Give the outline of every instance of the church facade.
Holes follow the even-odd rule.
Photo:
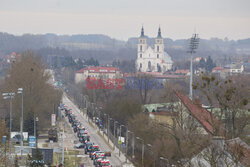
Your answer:
[[[160,27],[158,30],[158,34],[153,47],[148,45],[146,36],[144,34],[144,28],[142,27],[141,31],[141,35],[138,40],[138,45],[136,65],[136,68],[138,72],[159,72],[163,73],[167,71],[172,69],[172,66],[173,62],[170,56],[164,50],[164,41],[161,35],[161,31]]]

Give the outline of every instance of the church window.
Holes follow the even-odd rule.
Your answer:
[[[159,58],[159,54],[157,54],[157,58]]]
[[[142,45],[140,45],[140,50],[142,53]]]
[[[142,54],[140,54],[140,58],[142,58]]]
[[[157,46],[157,52],[159,52],[159,46]]]
[[[140,68],[142,68],[142,63],[140,63]]]
[[[148,65],[148,70],[151,71],[151,62],[149,60]]]

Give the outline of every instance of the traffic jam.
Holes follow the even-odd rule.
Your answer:
[[[112,167],[109,160],[106,158],[111,156],[111,152],[107,152],[101,151],[98,145],[95,145],[92,141],[91,143],[90,137],[86,128],[82,125],[80,121],[78,121],[76,116],[73,114],[72,109],[70,109],[66,106],[64,104],[64,109],[63,107],[65,118],[68,118],[68,121],[71,126],[72,126],[73,130],[73,131],[76,135],[79,141],[79,143],[74,146],[77,149],[84,149],[84,152],[87,156],[88,154],[90,158],[93,162],[93,165],[95,165],[95,167]]]

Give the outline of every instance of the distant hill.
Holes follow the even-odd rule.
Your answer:
[[[2,52],[21,51],[29,49],[38,49],[46,47],[48,47],[57,48],[55,47],[64,48],[69,50],[82,49],[95,49],[93,50],[100,49],[111,50],[116,49],[122,47],[125,43],[126,42],[114,39],[113,39],[105,35],[94,34],[88,35],[63,35],[49,34],[41,35],[25,34],[20,36],[16,36],[11,34],[5,33],[0,33],[0,52]]]
[[[116,59],[123,60],[127,60],[136,59],[137,55],[136,50],[138,39],[137,37],[130,38],[126,41],[117,40],[105,35],[99,34],[91,34],[83,35],[85,34],[69,35],[44,34],[38,35],[30,34],[26,34],[19,36],[0,32],[0,56],[5,56],[13,51],[20,52],[27,50],[34,50],[43,56],[60,56],[60,55],[84,58],[88,58],[92,57],[97,59],[101,62],[109,63]],[[227,59],[234,56],[237,60],[237,55],[250,55],[250,38],[235,41],[235,40],[213,38],[209,39],[200,39],[200,43],[197,52],[196,56],[206,57],[210,56],[214,59]],[[189,39],[183,39],[173,40],[169,38],[164,38],[166,49],[174,61],[182,61],[189,58],[187,53],[189,44]],[[154,45],[154,38],[148,38],[147,36],[149,45]]]

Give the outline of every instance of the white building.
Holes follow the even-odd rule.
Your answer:
[[[123,73],[122,72],[119,68],[113,67],[98,67],[88,66],[90,67],[86,67],[80,70],[75,73],[75,83],[77,83],[84,82],[87,78],[106,79],[118,79],[123,77]]]
[[[147,39],[144,35],[144,31],[143,26],[141,30],[141,35],[138,42],[137,58],[136,63],[136,67],[137,71],[142,72],[161,72],[163,73],[171,69],[172,69],[172,67],[173,61],[172,61],[170,56],[164,50],[164,41],[161,35],[161,30],[159,27],[157,39],[156,37],[155,42],[155,43],[153,47],[147,45]]]

